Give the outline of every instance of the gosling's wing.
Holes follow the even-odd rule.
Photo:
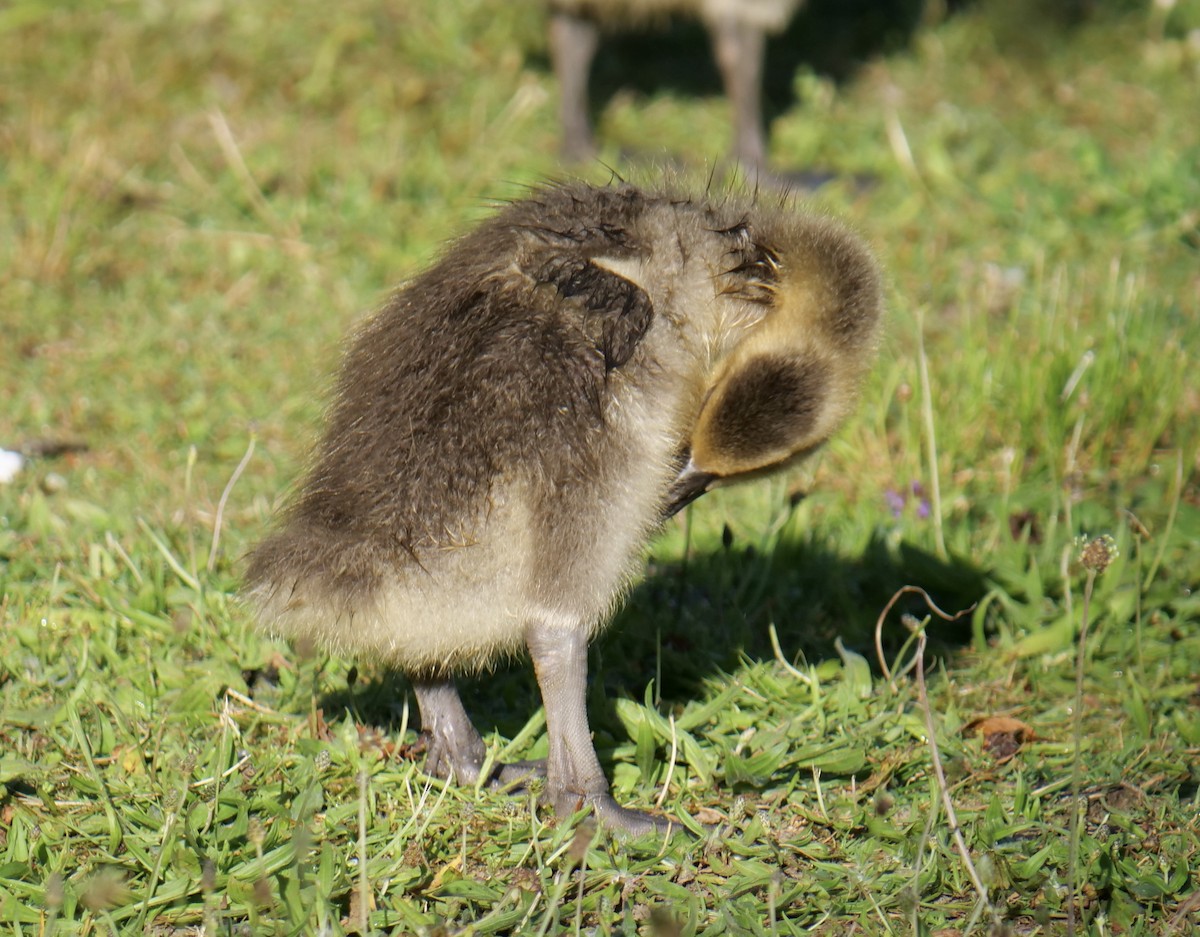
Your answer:
[[[647,256],[650,251],[640,227],[647,200],[643,194],[628,188],[600,188],[567,184],[545,186],[533,198],[517,205],[507,222],[520,240],[518,264],[539,291],[551,287],[563,302],[563,310],[576,316],[574,325],[603,356],[604,375],[627,364],[648,332],[655,314],[651,299],[639,284],[612,265]]]
[[[654,316],[653,304],[643,289],[632,281],[597,264],[591,257],[572,251],[551,254],[531,273],[537,285],[553,287],[561,298],[577,306],[581,313],[581,327],[603,357],[605,373],[626,365],[648,331]]]

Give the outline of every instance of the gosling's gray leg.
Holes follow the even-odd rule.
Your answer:
[[[762,110],[762,84],[766,40],[762,30],[733,16],[723,16],[709,23],[715,57],[732,111],[733,127],[733,155],[750,177],[766,167],[766,149]]]
[[[434,776],[453,780],[462,785],[475,785],[486,758],[486,746],[467,714],[453,680],[443,678],[412,681],[419,708],[422,728],[429,738],[425,771]],[[496,787],[517,784],[530,776],[545,776],[544,762],[523,761],[507,764],[496,764],[488,782]]]
[[[586,711],[587,641],[583,629],[531,625],[526,636],[545,708],[549,749],[546,777],[546,793],[558,816],[565,817],[589,806],[603,824],[617,831],[634,835],[671,830],[669,821],[622,807],[614,800],[598,760],[592,739]]]
[[[590,69],[599,43],[599,29],[591,19],[557,11],[551,14],[549,33],[550,46],[554,69],[560,92],[560,121],[563,135],[561,148],[564,158],[580,161],[594,156],[595,144],[589,114],[588,86]]]
[[[429,738],[427,753],[426,771],[434,776],[453,779],[461,784],[474,784],[485,761],[486,748],[482,739],[467,715],[456,687],[450,678],[412,681],[419,708],[422,728]]]

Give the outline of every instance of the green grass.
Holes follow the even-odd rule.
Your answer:
[[[814,201],[847,217],[875,244],[890,274],[890,335],[855,422],[799,475],[708,496],[654,542],[647,575],[594,653],[593,722],[618,798],[717,828],[693,841],[622,843],[552,819],[524,799],[444,786],[423,776],[403,681],[365,663],[309,656],[258,637],[237,598],[239,558],[261,533],[310,446],[345,330],[451,236],[526,183],[557,173],[554,99],[538,5],[495,0],[66,4],[29,0],[0,8],[0,447],[79,440],[87,450],[37,459],[0,494],[0,934],[340,934],[366,915],[378,933],[930,934],[1065,934],[1069,889],[1079,894],[1079,934],[1186,935],[1200,928],[1200,292],[1200,124],[1195,119],[1200,5],[1122,2],[1071,26],[1022,4],[980,3],[920,30],[837,83],[802,64],[772,110],[775,164],[870,176],[869,188],[834,181]],[[630,149],[678,162],[701,183],[729,136],[722,102],[700,88],[656,87],[597,101],[605,162],[622,167]],[[959,621],[928,620],[927,689],[949,799],[992,910],[982,907],[942,805],[903,614],[929,615],[908,595],[882,625],[890,682],[874,660],[873,629],[890,596],[905,583],[923,587]],[[518,664],[465,689],[497,755],[536,755],[546,747],[532,677]],[[1084,604],[1077,536],[1111,534],[1121,555],[1095,582],[1077,713],[1076,648]],[[963,727],[993,714],[1021,719],[1034,737],[1006,761]],[[683,33],[683,53],[706,69],[706,49]],[[222,494],[253,440],[252,456],[221,509]],[[1082,799],[1078,857],[1071,862],[1072,817]]]

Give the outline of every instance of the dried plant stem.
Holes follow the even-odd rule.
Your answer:
[[[1183,453],[1180,449],[1176,454],[1175,492],[1170,505],[1167,521],[1157,549],[1150,566],[1141,584],[1142,591],[1148,590],[1157,574],[1164,557],[1176,520],[1182,493],[1184,479],[1183,462]]]
[[[249,463],[255,449],[255,437],[251,435],[247,448],[242,458],[230,477],[219,500],[213,524],[213,531],[209,554],[206,566],[208,572],[212,572],[215,566],[219,543],[224,511],[228,499],[234,486]]]
[[[893,86],[889,86],[885,116],[885,133],[894,157],[905,174],[924,188],[924,183],[916,164],[914,156],[898,112],[897,101],[899,95]]]
[[[142,933],[155,891],[166,861],[174,846],[175,827],[183,813],[187,801],[189,768],[183,775],[183,782],[174,790],[169,792],[175,796],[167,798],[169,812],[166,816],[159,847],[154,865],[151,871],[149,882],[133,931],[135,933]]]
[[[671,731],[671,747],[668,767],[661,790],[655,802],[656,808],[661,808],[669,789],[677,761],[678,743],[674,714],[672,712],[669,716],[669,723]]]
[[[1064,475],[1063,480],[1064,502],[1064,519],[1068,530],[1074,531],[1073,509],[1072,505],[1075,498],[1075,476],[1078,470],[1077,456],[1081,441],[1084,422],[1082,414],[1076,422],[1065,453]]]
[[[138,518],[137,523],[158,550],[165,561],[185,585],[197,592],[201,591],[198,579],[187,571],[182,564],[171,552],[169,547],[149,526],[142,518]]]
[[[922,625],[918,635],[918,644],[916,656],[916,676],[919,704],[924,716],[935,778],[947,819],[958,850],[981,903],[987,910],[995,923],[1000,924],[999,916],[990,901],[987,891],[975,867],[961,830],[949,791],[936,740],[936,729],[927,693],[924,669],[924,656],[927,639]]]
[[[358,884],[359,893],[358,908],[359,914],[357,923],[360,935],[369,935],[369,912],[372,894],[367,869],[367,830],[369,787],[369,774],[365,768],[358,774],[359,792],[358,817]]]
[[[924,342],[924,314],[918,307],[917,320],[918,361],[922,396],[922,405],[921,409],[925,432],[930,475],[930,497],[936,548],[939,558],[946,559],[948,555],[945,543],[940,491],[940,479],[938,463],[938,456],[928,363]]]
[[[932,612],[945,621],[952,622],[974,611],[979,603],[974,603],[970,606],[952,615],[945,612],[938,607],[923,588],[911,585],[904,585],[894,593],[877,618],[874,635],[877,658],[884,677],[890,682],[893,693],[898,690],[893,678],[893,674],[885,659],[882,643],[882,631],[884,622],[888,614],[903,594],[918,594],[924,599],[927,606]],[[774,629],[772,624],[771,635],[778,657],[778,645],[776,641]]]
[[[244,195],[257,216],[276,235],[295,239],[297,235],[294,224],[286,224],[277,216],[255,180],[243,157],[232,130],[223,112],[215,106],[207,115],[211,129],[228,166],[241,185]]]
[[[775,624],[771,622],[768,627],[768,632],[774,655],[776,659],[787,672],[807,686],[812,686],[813,680],[809,675],[802,672],[787,660],[782,651]]]
[[[1071,577],[1070,566],[1074,550],[1073,545],[1069,544],[1063,548],[1060,558],[1059,569],[1064,585],[1064,599],[1065,613],[1069,621],[1073,618],[1073,594],[1071,586]]]
[[[1078,859],[1082,825],[1082,747],[1083,680],[1086,656],[1086,643],[1088,634],[1090,603],[1097,571],[1088,568],[1082,603],[1082,619],[1078,641],[1075,678],[1075,693],[1072,720],[1073,752],[1071,778],[1071,816],[1069,840],[1067,912],[1067,936],[1072,937],[1075,933],[1076,920],[1075,909],[1077,893]]]

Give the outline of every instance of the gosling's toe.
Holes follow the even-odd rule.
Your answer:
[[[547,767],[545,758],[534,760],[523,760],[501,764],[494,772],[490,783],[493,788],[502,792],[514,794],[526,792],[532,780],[544,780],[547,776]]]
[[[583,794],[571,791],[561,791],[553,796],[555,811],[560,818],[566,819],[586,810],[604,827],[621,837],[638,837],[652,835],[663,837],[687,832],[680,823],[668,818],[623,807],[608,792],[598,792]]]

